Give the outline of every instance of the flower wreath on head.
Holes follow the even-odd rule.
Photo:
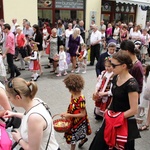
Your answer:
[[[109,56],[105,58],[105,61],[108,60],[111,62],[111,56]]]

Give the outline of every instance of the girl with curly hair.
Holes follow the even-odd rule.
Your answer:
[[[75,150],[76,145],[77,141],[81,140],[81,141],[78,146],[80,148],[82,147],[84,143],[88,141],[88,138],[86,138],[86,135],[90,135],[91,134],[91,130],[89,122],[87,115],[86,107],[85,103],[85,98],[83,94],[82,95],[82,91],[84,87],[84,82],[83,78],[79,75],[73,74],[69,74],[64,80],[65,86],[66,84],[66,88],[68,88],[70,93],[71,93],[71,101],[68,107],[68,109],[66,113],[61,114],[61,116],[71,119],[72,125],[69,131],[66,132],[64,136],[66,138],[66,142],[69,144],[71,144],[71,150]]]

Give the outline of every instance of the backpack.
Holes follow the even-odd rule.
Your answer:
[[[6,128],[6,125],[4,123],[0,122],[0,150],[11,150],[12,145],[12,141],[9,136],[5,128]]]

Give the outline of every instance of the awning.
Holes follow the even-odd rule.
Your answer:
[[[116,3],[120,3],[118,2],[123,3],[130,4],[139,5],[146,6],[150,6],[150,0],[116,0]]]

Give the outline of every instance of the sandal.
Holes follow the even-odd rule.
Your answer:
[[[78,148],[81,148],[88,140],[88,138],[84,138],[83,141],[82,139],[78,146]]]
[[[139,131],[149,130],[149,125],[142,125],[139,129]]]

